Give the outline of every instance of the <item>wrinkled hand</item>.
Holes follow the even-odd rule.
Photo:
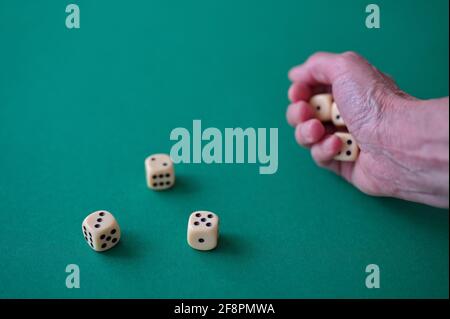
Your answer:
[[[449,207],[449,98],[423,101],[413,98],[400,90],[391,78],[379,71],[360,56],[352,51],[342,54],[318,53],[313,55],[305,63],[290,70],[289,77],[292,82],[288,95],[292,103],[287,109],[287,119],[289,124],[295,127],[295,138],[300,145],[310,148],[313,159],[319,166],[327,168],[340,175],[359,189],[369,195],[395,197],[441,207]],[[332,135],[334,128],[315,119],[313,111],[308,102],[312,94],[332,92],[346,126],[360,146],[360,154],[356,162],[339,162],[332,159],[341,149],[341,140]]]

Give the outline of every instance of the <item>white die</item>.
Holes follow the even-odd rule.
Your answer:
[[[309,103],[312,107],[316,118],[323,122],[326,122],[331,120],[331,111],[333,100],[333,98],[331,94],[319,94],[314,96],[310,99]]]
[[[333,102],[331,110],[331,115],[333,124],[337,127],[345,127],[346,125],[341,115],[336,103],[334,102]]]
[[[217,245],[218,241],[219,229],[219,217],[215,214],[209,211],[196,211],[191,214],[188,221],[187,238],[188,244],[193,248],[199,250],[210,250],[214,249]]]
[[[341,139],[342,143],[342,147],[340,152],[334,157],[335,160],[340,161],[356,161],[357,158],[359,153],[359,148],[355,140],[349,133],[344,133],[338,132],[334,134]]]
[[[112,214],[105,210],[101,210],[92,213],[85,218],[82,223],[82,229],[84,237],[89,246],[96,251],[104,251],[116,246],[120,239],[121,235],[120,228],[116,220]]]
[[[146,158],[145,162],[146,176],[147,183],[148,187],[154,190],[164,190],[169,188],[173,186],[175,182],[175,176],[174,165],[169,155],[163,154],[155,154]]]

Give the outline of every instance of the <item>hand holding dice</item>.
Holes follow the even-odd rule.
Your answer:
[[[340,114],[338,107],[331,94],[319,94],[312,97],[309,102],[313,109],[316,118],[323,122],[332,122],[337,129],[345,129],[346,127],[345,123]],[[341,161],[354,161],[357,159],[359,152],[359,148],[354,138],[347,132],[338,132],[334,134],[342,141],[342,149],[334,158],[334,160]]]

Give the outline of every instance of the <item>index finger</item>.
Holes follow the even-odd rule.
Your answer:
[[[303,64],[292,68],[289,72],[288,76],[291,81],[296,82],[300,82],[312,87],[313,86],[322,84],[331,85],[339,75],[341,72],[340,63],[339,63],[341,55],[337,54],[322,52],[320,52],[313,55]]]

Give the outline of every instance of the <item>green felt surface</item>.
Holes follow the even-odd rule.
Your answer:
[[[161,297],[260,297],[273,298],[340,297],[373,298],[384,297],[448,297],[449,241],[448,211],[396,200],[367,197],[331,173],[315,167],[308,153],[295,143],[292,130],[285,122],[289,68],[319,50],[360,52],[382,70],[392,75],[403,89],[421,98],[448,96],[448,0],[419,1],[380,1],[382,29],[370,31],[364,27],[366,1],[283,0],[279,1],[75,1],[81,8],[81,30],[68,30],[65,26],[65,1],[42,1],[4,0],[0,2],[0,298]],[[186,164],[176,165],[178,182],[173,191],[156,193],[146,189],[143,162],[149,153],[168,152],[173,144],[168,138],[173,127],[192,127],[192,119],[201,119],[203,127],[279,127],[279,169],[276,175],[259,175],[256,164],[224,165]],[[110,210],[119,220],[124,236],[117,248],[99,255],[85,244],[80,228],[84,216],[98,209]],[[221,244],[214,252],[197,252],[186,245],[186,223],[191,210],[210,209],[221,216]],[[381,268],[381,289],[365,288],[365,266],[374,262]],[[79,264],[81,272],[81,289],[65,288],[66,264]]]

